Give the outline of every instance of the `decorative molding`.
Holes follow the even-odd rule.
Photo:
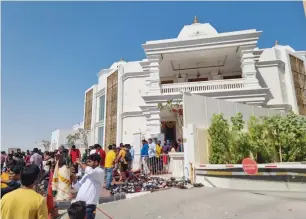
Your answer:
[[[127,79],[132,78],[147,77],[149,77],[150,74],[147,72],[141,71],[143,72],[131,72],[123,74],[122,79],[124,81]]]
[[[271,60],[267,61],[259,61],[256,63],[256,67],[260,67],[258,68],[265,67],[278,67],[285,68],[285,63],[283,61],[279,60]]]
[[[142,111],[128,111],[130,112],[126,112],[122,113],[122,118],[135,117],[137,117],[144,116]]]
[[[105,95],[105,88],[103,88],[97,92],[95,93],[97,94],[95,94],[97,98],[101,97],[101,96]]]
[[[233,90],[215,91],[204,93],[198,93],[198,95],[201,95],[218,99],[238,99],[242,98],[246,99],[255,97],[266,98],[270,99],[273,97],[271,93],[269,88],[255,88],[249,87],[251,88],[245,87],[247,88],[237,90]],[[146,104],[150,104],[163,103],[169,100],[177,101],[181,101],[182,99],[182,94],[164,94],[162,95],[158,95],[142,96]],[[140,107],[144,112],[145,108],[144,107]]]
[[[96,75],[99,77],[104,74],[109,74],[114,72],[118,70],[116,69],[103,69]]]
[[[162,50],[176,48],[189,48],[192,46],[196,46],[196,47],[214,44],[214,45],[221,44],[230,44],[240,42],[246,42],[255,41],[257,42],[261,33],[261,31],[255,31],[257,32],[247,33],[242,33],[233,35],[229,35],[221,36],[219,35],[211,37],[197,38],[193,38],[186,40],[173,39],[169,40],[159,41],[150,41],[145,44],[142,45],[146,52],[147,53],[151,51],[158,50]]]

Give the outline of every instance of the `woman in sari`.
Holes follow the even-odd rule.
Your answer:
[[[64,149],[62,145],[59,149],[59,153],[57,157],[57,160],[52,179],[52,188],[53,196],[56,197],[56,201],[60,201],[69,200],[71,196],[71,191],[70,170],[70,165],[71,163],[68,155],[68,151]]]

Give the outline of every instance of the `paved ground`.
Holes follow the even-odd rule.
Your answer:
[[[180,219],[184,218],[191,219],[258,219],[302,219],[306,219],[306,193],[284,192],[262,192],[240,191],[212,188],[193,188],[186,190],[173,189],[157,192],[128,200],[125,200],[99,205],[99,208],[115,219],[173,219],[175,218]],[[105,219],[107,217],[97,210],[97,219]]]

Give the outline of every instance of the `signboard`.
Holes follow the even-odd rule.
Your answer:
[[[245,158],[242,162],[242,166],[245,173],[249,175],[253,175],[257,174],[258,170],[258,167],[256,161],[253,160],[249,158]]]

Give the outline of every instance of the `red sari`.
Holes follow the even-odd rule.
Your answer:
[[[50,171],[50,173],[48,185],[47,201],[48,215],[48,219],[51,219],[56,218],[56,217],[58,213],[55,208],[53,195],[52,192],[52,183],[53,175],[53,171]]]

